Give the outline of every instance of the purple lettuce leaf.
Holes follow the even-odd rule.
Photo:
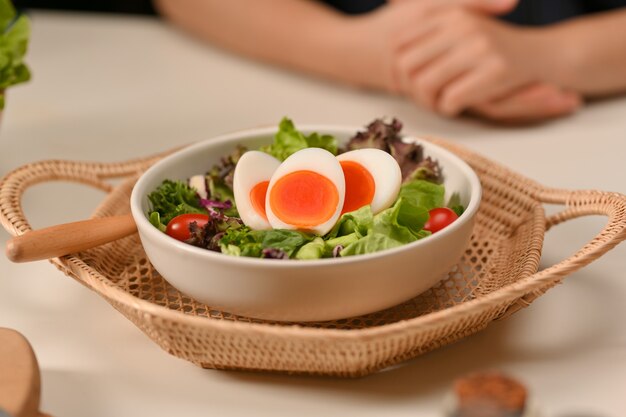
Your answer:
[[[262,250],[262,258],[273,259],[289,259],[289,256],[286,251],[276,248],[266,248]]]
[[[373,148],[382,150],[391,154],[398,163],[402,173],[403,182],[407,182],[415,179],[422,179],[438,183],[442,182],[441,169],[437,161],[431,159],[430,157],[424,158],[423,147],[419,144],[412,142],[404,142],[400,134],[402,127],[402,123],[394,118],[390,123],[386,123],[383,119],[376,119],[367,126],[365,131],[358,132],[348,143],[347,149],[351,150],[367,148]]]

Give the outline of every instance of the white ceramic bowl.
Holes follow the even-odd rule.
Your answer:
[[[149,210],[148,194],[161,184],[164,179],[185,180],[192,175],[207,171],[239,143],[253,149],[271,142],[277,127],[246,130],[224,135],[194,144],[161,160],[145,172],[134,187],[131,198],[131,208],[143,246],[151,262],[167,281],[184,293],[216,309],[250,317],[286,321],[317,321],[343,318],[374,312],[403,302],[423,292],[440,281],[459,259],[469,241],[481,195],[481,187],[478,177],[468,165],[452,153],[427,142],[421,142],[426,155],[438,160],[443,169],[447,198],[454,192],[460,193],[462,203],[467,209],[454,223],[434,235],[406,245],[372,254],[341,258],[313,260],[282,260],[235,257],[202,249],[178,241],[161,232],[149,223],[146,214]],[[360,128],[319,125],[299,127],[304,133],[316,132],[333,134],[342,144],[355,134]]]

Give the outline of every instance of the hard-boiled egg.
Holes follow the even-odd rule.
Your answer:
[[[397,198],[401,185],[402,177],[400,168],[396,160],[387,152],[374,148],[370,149],[361,149],[347,152],[339,155],[337,159],[340,163],[344,174],[346,187],[345,201],[341,213],[351,212],[369,204],[374,214],[379,212],[391,206]]]
[[[295,153],[288,157],[273,174],[269,186],[266,199],[266,210],[269,223],[276,229],[294,229],[324,235],[334,226],[340,215],[344,202],[345,185],[344,176],[340,163],[332,153],[320,148],[306,148]]]
[[[242,155],[237,164],[234,172],[233,187],[235,202],[237,209],[244,224],[255,230],[265,230],[273,228],[268,221],[265,207],[266,197],[269,183],[272,175],[280,165],[280,161],[268,154],[258,151],[248,151]]]

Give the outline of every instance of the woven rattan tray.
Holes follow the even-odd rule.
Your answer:
[[[626,197],[622,194],[597,191],[571,191],[546,188],[478,155],[440,139],[428,139],[458,154],[475,169],[481,180],[484,193],[473,236],[462,259],[440,284],[414,299],[390,309],[365,316],[320,323],[275,323],[235,316],[199,303],[170,286],[151,266],[136,235],[78,254],[49,260],[58,268],[99,294],[167,352],[206,368],[257,370],[349,376],[365,375],[473,334],[486,327],[491,321],[504,318],[526,306],[570,273],[593,261],[626,238]],[[164,155],[112,164],[63,161],[44,161],[22,166],[9,174],[0,181],[0,221],[13,236],[25,233],[31,229],[21,207],[21,198],[26,188],[37,183],[58,180],[81,182],[109,193],[93,216],[121,214],[129,212],[129,194],[138,175]],[[545,230],[568,219],[593,214],[608,216],[608,223],[599,234],[568,259],[541,271],[537,272]],[[546,218],[542,203],[561,204],[566,207],[560,213]],[[122,182],[113,187],[105,180],[122,177]]]

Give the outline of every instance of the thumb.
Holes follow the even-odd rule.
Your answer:
[[[516,7],[518,3],[518,0],[454,0],[450,2],[453,4],[455,3],[459,5],[489,14],[496,15],[500,15],[508,13]]]

